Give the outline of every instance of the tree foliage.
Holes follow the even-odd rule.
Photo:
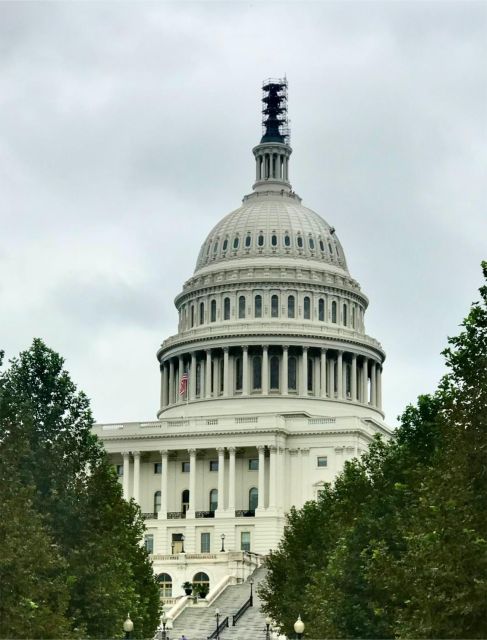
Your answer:
[[[282,542],[269,559],[267,579],[261,590],[266,610],[279,624],[285,633],[292,634],[292,625],[299,612],[306,623],[307,638],[485,638],[487,632],[487,263],[482,264],[486,284],[480,290],[481,300],[473,304],[458,336],[450,339],[444,354],[448,370],[434,396],[420,396],[416,406],[407,406],[393,439],[386,443],[377,438],[362,459],[348,462],[332,488],[328,487],[319,499],[291,512]]]
[[[138,507],[123,500],[119,483],[102,447],[92,431],[93,422],[88,399],[76,387],[63,367],[63,359],[40,340],[34,340],[32,347],[19,355],[0,376],[0,494],[3,512],[10,514],[0,526],[4,552],[0,563],[1,637],[78,637],[101,638],[120,636],[122,623],[129,610],[134,623],[134,637],[151,637],[157,624],[159,596],[149,559],[141,544],[143,524]],[[28,615],[19,615],[19,607],[28,608]]]

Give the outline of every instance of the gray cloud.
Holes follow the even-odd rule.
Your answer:
[[[2,3],[0,7],[0,345],[12,356],[39,335],[64,354],[76,380],[91,395],[98,420],[152,418],[157,408],[158,371],[154,353],[162,339],[177,329],[173,299],[194,267],[199,248],[211,227],[249,192],[253,177],[252,147],[259,139],[260,81],[266,77],[288,73],[293,137],[292,182],[303,201],[337,228],[352,273],[372,301],[366,319],[369,333],[382,341],[388,355],[384,385],[385,405],[390,422],[418,393],[433,390],[443,370],[441,352],[448,334],[455,334],[480,283],[479,261],[486,256],[486,106],[487,6],[482,2],[356,3]]]

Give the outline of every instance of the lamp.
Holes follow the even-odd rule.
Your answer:
[[[215,610],[216,622],[217,627],[216,631],[217,635],[216,636],[216,640],[220,640],[219,631],[219,624],[220,612],[219,608],[216,608]]]
[[[125,637],[127,640],[131,638],[131,632],[133,631],[134,627],[133,621],[130,619],[130,615],[128,612],[127,617],[123,624],[123,629],[125,633]]]
[[[294,624],[294,631],[296,632],[298,640],[301,640],[304,630],[305,626],[300,617],[298,614],[298,618]]]
[[[253,585],[254,581],[252,577],[249,579],[250,589],[250,606],[253,606]]]
[[[221,541],[222,543],[221,548],[221,552],[223,552],[225,551],[224,546],[225,535],[223,532],[220,537],[221,537]]]
[[[181,536],[182,547],[181,552],[181,553],[185,553],[184,545],[185,537],[183,533]]]
[[[164,610],[162,614],[160,617],[160,622],[162,626],[162,629],[161,640],[166,640],[166,626],[168,619],[165,611]]]

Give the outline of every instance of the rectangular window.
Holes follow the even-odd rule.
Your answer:
[[[218,460],[210,460],[209,466],[209,470],[212,471],[218,471]]]
[[[154,536],[151,534],[147,534],[144,538],[144,546],[148,554],[153,554],[154,548]]]
[[[249,459],[248,464],[248,469],[251,470],[258,470],[259,468],[259,462],[258,458],[254,459]]]
[[[210,551],[210,533],[208,532],[204,532],[202,533],[201,534],[201,553],[209,553]]]
[[[190,469],[190,462],[188,461],[184,462],[183,461],[181,467],[183,473],[189,473]]]
[[[154,463],[154,474],[161,474],[162,472],[162,463]]]
[[[241,532],[241,550],[244,551],[250,552],[250,532]]]
[[[116,465],[116,472],[119,477],[123,476],[123,465]]]
[[[327,457],[325,456],[318,456],[317,459],[317,467],[321,467],[322,468],[327,467]]]

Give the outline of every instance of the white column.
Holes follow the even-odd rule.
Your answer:
[[[133,451],[132,453],[134,460],[134,475],[133,498],[137,504],[140,504],[140,451]]]
[[[171,405],[174,403],[174,381],[175,383],[174,376],[174,361],[172,357],[169,361],[169,400],[168,404]]]
[[[382,373],[382,369],[380,365],[378,365],[377,370],[377,406],[381,411],[382,409],[382,379],[381,381]]]
[[[245,345],[241,348],[243,349],[242,362],[242,395],[248,395],[249,391],[249,376],[248,365],[249,361],[248,356],[248,347],[249,346]]]
[[[343,399],[343,351],[338,351],[337,366],[337,385],[338,399]]]
[[[303,504],[310,498],[309,475],[309,449],[304,447],[301,451],[301,491],[302,489],[301,499]]]
[[[308,347],[303,347],[302,357],[301,358],[302,362],[301,371],[301,395],[307,395],[308,391]]]
[[[335,360],[332,356],[329,361],[329,385],[328,383],[329,397],[334,399],[335,395]]]
[[[258,474],[258,510],[265,510],[265,446],[258,446],[259,461]]]
[[[376,401],[376,362],[372,360],[371,367],[371,397],[370,401],[372,406],[376,406],[377,402]]]
[[[351,373],[351,399],[354,403],[357,399],[357,358],[356,354],[352,354]]]
[[[215,374],[214,381],[214,394],[217,398],[220,394],[221,381],[220,380],[220,358],[215,356],[212,359]]]
[[[130,455],[128,451],[122,452],[123,460],[123,496],[125,500],[129,501],[129,478],[130,460],[129,455]]]
[[[200,399],[204,398],[206,389],[205,383],[206,379],[205,372],[205,361],[204,359],[200,359],[199,366],[200,364]]]
[[[287,344],[282,347],[283,351],[282,362],[282,389],[281,391],[282,395],[288,395],[288,354],[289,348]]]
[[[161,460],[161,484],[160,488],[161,494],[161,508],[159,514],[159,519],[167,519],[168,503],[168,450],[160,450]]]
[[[263,346],[262,365],[262,395],[268,395],[269,385],[269,367],[268,346],[266,345]]]
[[[321,352],[321,362],[320,373],[321,393],[321,397],[326,397],[327,389],[326,382],[327,384],[326,368],[327,370],[327,349],[322,347]]]
[[[235,447],[228,447],[229,455],[229,479],[228,506],[228,510],[230,513],[231,517],[233,517],[235,513],[235,461],[236,451]]]
[[[314,370],[313,375],[313,396],[320,396],[320,362],[319,358],[315,357],[313,359],[313,366]]]
[[[224,365],[223,374],[224,378],[223,385],[223,396],[228,398],[229,392],[229,350],[228,346],[223,348],[224,358]]]
[[[225,451],[224,447],[217,448],[218,454],[218,502],[217,515],[223,514],[224,510],[224,483],[225,461]]]
[[[368,404],[368,359],[364,357],[362,365],[362,403]]]
[[[189,377],[189,401],[195,401],[196,383],[196,353],[192,351],[191,356],[191,361]]]
[[[206,398],[211,398],[211,372],[212,358],[211,349],[206,349],[206,371],[205,375],[206,391]]]
[[[168,402],[167,397],[167,388],[168,380],[166,363],[164,361],[161,365],[161,409],[167,406]]]
[[[269,447],[270,449],[270,469],[269,498],[269,509],[276,509],[277,472],[277,447],[273,445]]]
[[[190,459],[190,466],[189,489],[190,494],[189,497],[189,506],[187,514],[187,518],[194,518],[196,509],[196,449],[189,449]]]

